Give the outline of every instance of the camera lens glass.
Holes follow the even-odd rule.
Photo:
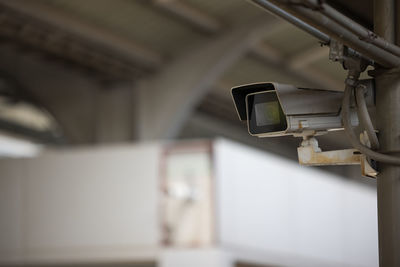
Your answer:
[[[275,91],[267,91],[258,93],[247,95],[247,109],[249,128],[250,133],[255,134],[259,134],[275,132],[285,131],[287,127],[286,117],[285,116],[282,109]]]
[[[279,124],[280,120],[280,109],[279,102],[277,101],[272,101],[270,102],[260,103],[254,105],[255,109],[256,122],[257,126],[263,126],[270,125]]]

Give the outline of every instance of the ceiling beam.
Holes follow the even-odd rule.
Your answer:
[[[250,47],[257,43],[268,34],[269,31],[281,23],[276,20],[269,20],[255,21],[249,24],[245,24],[219,35],[217,38],[210,39],[204,43],[198,44],[197,48],[182,55],[155,76],[143,82],[140,87],[140,95],[138,103],[140,111],[139,123],[137,123],[139,135],[142,139],[175,138],[178,134],[184,123],[201,100],[208,92],[214,83],[219,80],[224,73],[239,59],[248,53]]]
[[[76,71],[100,80],[130,80],[147,74],[150,70],[146,70],[134,63],[126,60],[122,56],[118,56],[107,50],[99,48],[83,40],[79,37],[63,32],[58,29],[23,15],[13,10],[4,8],[0,5],[1,13],[0,28],[0,37],[4,43],[19,49],[22,52],[31,54],[33,52],[50,60],[47,61],[55,60],[63,65],[72,66]]]
[[[111,51],[124,57],[124,58],[137,63],[145,68],[154,69],[158,68],[163,62],[162,56],[144,46],[137,44],[131,40],[128,40],[116,34],[77,18],[67,13],[37,1],[24,0],[14,1],[0,0],[0,4],[8,8],[45,23],[52,27],[54,27],[71,35],[85,40],[94,47],[100,47],[107,51]]]
[[[153,4],[158,7],[174,15],[188,23],[192,26],[199,29],[204,32],[209,33],[216,33],[220,31],[222,27],[221,23],[216,19],[181,1],[177,0],[152,0]]]
[[[9,133],[7,134],[18,135],[16,136],[27,138],[33,141],[46,144],[61,144],[65,142],[65,141],[62,137],[57,135],[49,130],[38,130],[12,121],[6,120],[0,118],[0,130]]]

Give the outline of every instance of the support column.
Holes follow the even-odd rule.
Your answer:
[[[377,179],[378,209],[379,240],[380,266],[400,266],[400,166],[396,166],[384,164],[380,164],[380,173]],[[394,155],[400,156],[400,74],[394,75],[383,75],[376,78],[377,90],[377,108],[380,146],[382,151]]]
[[[400,166],[396,166],[385,164],[380,164],[380,173],[377,179],[378,211],[379,245],[379,249],[380,267],[400,266]],[[376,83],[377,93],[376,100],[380,147],[380,151],[393,155],[400,156],[400,72],[390,71],[376,77]],[[377,34],[383,37],[388,41],[395,42],[395,0],[374,0],[374,29]]]

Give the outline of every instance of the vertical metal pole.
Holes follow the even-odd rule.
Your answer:
[[[389,267],[400,266],[400,166],[396,166],[385,164],[380,164],[380,173],[377,179],[378,211],[379,247],[379,259],[381,267]],[[393,72],[376,76],[376,86],[377,90],[376,101],[378,119],[379,137],[380,145],[382,152],[400,156],[400,72]],[[396,41],[395,27],[396,21],[395,2],[400,0],[374,0],[374,31],[379,35],[392,42]]]
[[[398,0],[374,0],[374,32],[388,41],[394,43],[395,41],[395,26],[394,28],[395,20],[395,2]]]
[[[395,5],[395,15],[394,13],[395,19],[395,36],[396,44],[399,45],[400,45],[400,0],[396,0]]]

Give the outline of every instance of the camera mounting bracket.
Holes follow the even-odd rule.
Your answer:
[[[340,165],[360,165],[362,174],[364,176],[375,178],[378,174],[376,170],[372,168],[365,156],[355,149],[349,149],[326,151],[322,151],[318,144],[317,139],[313,136],[303,136],[303,140],[301,144],[297,149],[299,164],[307,166],[317,166]]]

